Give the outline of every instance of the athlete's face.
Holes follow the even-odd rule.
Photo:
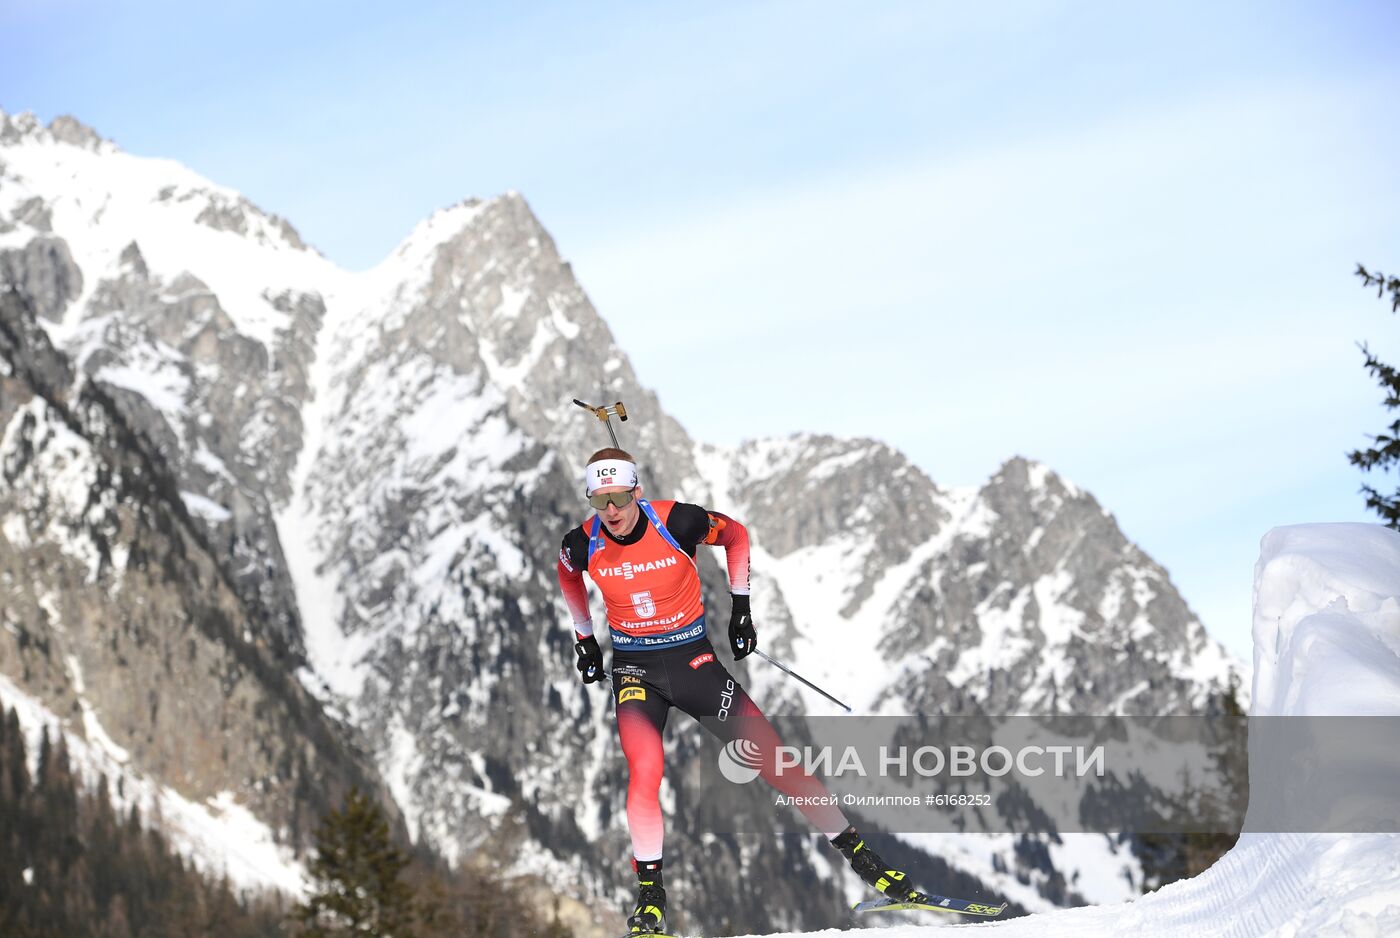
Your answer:
[[[612,486],[596,489],[594,494],[603,494],[632,491],[634,498],[626,505],[620,508],[611,502],[607,504],[603,510],[597,512],[611,535],[622,537],[631,532],[637,523],[640,512],[637,500],[642,497],[642,487],[639,485],[634,488],[626,486]]]

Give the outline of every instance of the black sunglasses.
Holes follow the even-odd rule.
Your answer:
[[[626,491],[603,494],[596,494],[588,496],[589,505],[599,511],[605,510],[609,503],[620,508],[626,506],[632,502],[634,498],[635,487]]]

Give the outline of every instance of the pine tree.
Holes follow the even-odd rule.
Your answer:
[[[392,844],[385,816],[373,799],[355,789],[348,794],[341,810],[329,812],[319,825],[316,836],[316,853],[309,870],[313,883],[313,892],[295,912],[305,928],[304,934],[316,938],[338,938],[342,936],[374,936],[378,938],[413,938],[412,912],[413,890],[401,877],[410,859]]]
[[[1400,462],[1400,418],[1388,425],[1387,432],[1374,437],[1371,449],[1357,450],[1348,454],[1349,462],[1368,472],[1378,467],[1384,470]],[[1384,406],[1388,409],[1400,408],[1400,370],[1380,361],[1364,343],[1360,348],[1365,356],[1365,367],[1377,380],[1385,394]],[[1363,485],[1361,491],[1366,497],[1366,506],[1381,516],[1387,526],[1400,530],[1400,487],[1394,495],[1387,496],[1369,485]],[[1366,287],[1376,286],[1378,299],[1390,293],[1393,314],[1400,309],[1400,278],[1387,277],[1379,272],[1372,274],[1359,264],[1356,273]]]
[[[1132,835],[1143,871],[1145,892],[1202,873],[1237,843],[1248,798],[1247,715],[1240,701],[1240,679],[1232,675],[1225,690],[1211,694],[1202,728],[1202,739],[1211,749],[1209,774],[1198,782],[1185,775],[1179,790],[1166,795],[1164,814],[1194,829],[1183,831],[1159,831]]]
[[[0,705],[0,935],[4,938],[180,938],[193,935],[217,935],[221,938],[273,938],[286,932],[279,925],[284,916],[280,902],[252,898],[241,905],[226,882],[209,882],[193,865],[188,867],[157,832],[146,830],[136,809],[120,818],[112,806],[109,784],[100,777],[93,790],[83,790],[71,766],[63,737],[43,732],[39,748],[39,766],[32,779],[26,770],[25,742],[14,711]]]
[[[1185,840],[1185,875],[1192,878],[1207,869],[1237,843],[1248,798],[1247,715],[1239,700],[1241,688],[1239,677],[1232,674],[1225,693],[1213,695],[1208,715],[1220,725],[1227,744],[1216,748],[1210,757],[1216,777],[1202,788],[1200,811],[1209,829],[1187,834]]]

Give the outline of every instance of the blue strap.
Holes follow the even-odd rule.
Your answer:
[[[599,516],[595,514],[589,534],[588,560],[591,565],[591,557],[604,546],[601,530],[601,520]]]
[[[649,502],[644,499],[638,499],[638,505],[658,532],[671,547],[684,555],[685,553],[663,523]]]
[[[652,506],[647,500],[638,498],[637,502],[639,507],[646,515],[648,519],[665,541],[677,551],[688,557],[673,536],[662,522]],[[589,541],[588,558],[590,562],[592,557],[596,552],[604,547],[601,519],[595,513],[589,532]]]

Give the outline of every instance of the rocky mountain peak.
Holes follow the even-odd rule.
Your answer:
[[[924,472],[887,444],[868,438],[841,438],[819,434],[800,434],[785,438],[744,442],[733,454],[729,488],[762,529],[765,548],[779,556],[826,542],[835,532],[881,531],[882,562],[890,562],[914,544],[936,532],[947,514],[937,501],[940,490]]]
[[[413,334],[442,349],[442,335],[464,330],[461,341],[473,346],[461,353],[479,360],[491,385],[504,395],[510,419],[537,440],[548,440],[571,474],[581,474],[586,455],[608,441],[604,430],[571,402],[576,397],[599,404],[623,400],[636,418],[619,428],[622,443],[647,464],[649,485],[656,491],[695,493],[702,485],[692,457],[693,441],[640,382],[603,318],[599,315],[545,229],[520,193],[509,192],[489,200],[470,199],[432,214],[373,274],[392,287],[391,315],[376,324],[387,336],[411,321]],[[457,368],[475,367],[464,360]]]
[[[266,211],[242,196],[216,187],[201,185],[175,185],[164,186],[157,194],[157,201],[180,205],[191,205],[197,209],[193,221],[214,230],[233,233],[266,246],[274,247],[285,246],[297,251],[314,250],[307,245],[293,226],[280,216]]]
[[[1030,543],[1038,542],[1033,533],[1059,521],[1077,529],[1085,528],[1106,533],[1112,528],[1114,541],[1125,540],[1117,532],[1116,526],[1094,497],[1043,464],[1017,455],[1006,461],[981,489],[978,496],[980,501],[1001,519],[1006,530]]]
[[[116,145],[99,134],[93,129],[70,115],[58,115],[45,127],[33,112],[25,111],[11,116],[0,109],[0,144],[14,144],[29,140],[33,141],[63,144],[96,153],[118,151]]]
[[[1078,498],[1083,494],[1080,488],[1043,463],[1020,455],[1016,455],[1004,461],[988,484],[1008,486],[1027,491],[1041,491],[1067,498]]]
[[[148,239],[154,228],[163,229],[177,216],[179,225],[189,220],[214,231],[234,233],[260,248],[308,250],[296,230],[278,215],[264,211],[238,193],[213,184],[174,161],[140,157],[125,153],[90,127],[67,115],[55,118],[46,128],[29,112],[11,116],[0,111],[0,146],[5,150],[0,165],[0,231],[11,244],[22,243],[22,237],[50,234],[57,228],[87,228],[100,237],[88,244],[103,251],[116,248],[102,243],[106,232],[127,242]],[[220,252],[204,238],[173,246],[170,254],[212,259]]]
[[[48,129],[55,141],[95,152],[99,151],[104,144],[112,145],[93,129],[70,115],[60,115],[50,122]]]

